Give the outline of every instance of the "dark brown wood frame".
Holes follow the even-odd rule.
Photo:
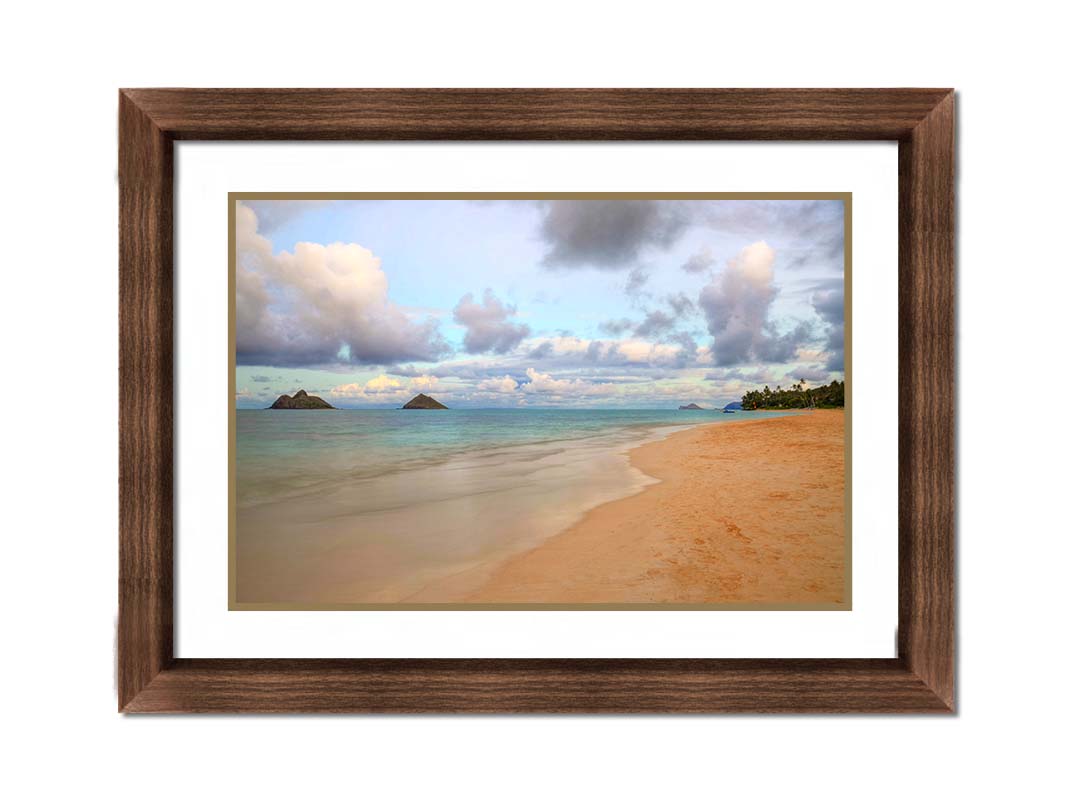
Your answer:
[[[120,268],[120,466],[118,706],[126,712],[944,712],[954,708],[954,107],[951,89],[608,90],[140,89],[119,92]],[[899,656],[892,659],[592,659],[450,660],[176,659],[173,655],[173,142],[177,140],[896,140],[899,144]]]

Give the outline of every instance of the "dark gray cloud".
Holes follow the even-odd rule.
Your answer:
[[[472,294],[468,293],[460,300],[453,312],[454,321],[467,328],[464,338],[464,347],[468,352],[477,354],[491,351],[498,354],[505,354],[514,349],[530,332],[529,326],[508,321],[518,312],[514,306],[505,306],[490,289],[485,289],[481,305],[475,301]]]
[[[710,248],[705,247],[700,251],[692,255],[687,261],[682,264],[682,270],[687,272],[696,274],[705,272],[710,267],[714,265],[715,261]]]
[[[834,288],[826,288],[816,291],[812,296],[812,306],[823,320],[832,325],[844,325],[844,289],[842,285]]]
[[[273,380],[270,376],[260,375],[251,375],[251,380],[258,383],[269,383]]]
[[[817,365],[811,364],[798,367],[789,373],[788,376],[798,381],[803,381],[813,384],[820,384],[828,381],[831,377],[830,372]]]
[[[554,354],[554,349],[552,343],[546,340],[529,351],[528,356],[529,358],[538,360],[550,357]]]
[[[726,366],[757,361],[776,363],[788,361],[795,356],[797,348],[810,336],[810,326],[802,324],[791,331],[782,333],[769,321],[769,310],[779,291],[774,282],[774,250],[763,241],[747,247],[705,286],[698,301],[705,315],[708,332],[713,336],[712,353],[715,365]]]
[[[684,319],[695,312],[697,307],[693,300],[681,292],[662,296],[663,309],[644,309],[644,320],[636,321],[627,318],[610,319],[600,323],[598,327],[604,334],[614,337],[629,335],[657,341],[674,341],[687,347],[692,340],[692,334],[680,332],[676,329]]]
[[[813,293],[811,299],[812,305],[818,315],[829,327],[825,347],[828,353],[826,369],[835,372],[840,372],[844,370],[845,362],[845,316],[844,289],[842,285],[837,288],[819,290]]]
[[[674,330],[676,318],[662,310],[654,310],[647,313],[645,319],[634,328],[634,334],[639,337],[650,339],[658,339],[663,337]]]
[[[650,277],[648,270],[644,267],[635,267],[629,273],[624,290],[627,295],[636,300],[649,294],[645,289]]]
[[[626,318],[619,319],[610,319],[600,323],[598,327],[604,333],[611,336],[621,336],[631,331],[635,326],[634,322]]]
[[[777,327],[769,323],[765,325],[766,335],[758,339],[755,344],[755,353],[758,359],[771,363],[780,363],[788,361],[795,357],[798,349],[802,346],[812,341],[814,334],[811,322],[805,321],[796,324],[795,328],[781,333]]]
[[[694,335],[688,331],[681,331],[672,333],[666,337],[667,341],[678,345],[683,349],[679,353],[676,362],[679,367],[684,366],[696,355],[699,345]]]
[[[688,214],[686,208],[680,204],[653,200],[556,200],[548,202],[541,226],[541,234],[549,248],[543,262],[546,266],[560,268],[588,266],[601,269],[620,270],[630,268],[646,250],[669,248],[687,228]]]
[[[844,202],[832,200],[792,201],[770,200],[707,201],[639,200],[559,200],[544,202],[541,234],[549,248],[542,263],[553,268],[588,267],[617,270],[629,269],[646,255],[669,248],[688,232],[702,228],[725,233],[770,241],[779,251],[785,268],[800,268],[811,265],[839,271],[844,267]],[[691,255],[681,266],[683,270],[696,274],[704,272],[716,262],[711,251],[707,247]]]
[[[258,232],[256,214],[241,203],[237,208],[236,346],[237,364],[267,367],[366,365],[385,365],[403,361],[434,361],[451,352],[434,319],[418,321],[388,299],[388,282],[377,257],[359,245],[336,243],[326,246],[301,241],[291,252],[274,253],[271,242]]]
[[[649,342],[674,344],[682,348],[675,360],[680,367],[694,358],[700,345],[691,331],[685,329],[687,318],[696,313],[698,305],[682,292],[661,296],[662,308],[642,308],[643,318],[637,321],[626,318],[606,320],[598,325],[602,333],[615,338],[630,336]],[[597,358],[612,352],[610,348],[611,343],[600,343],[594,342],[586,358]]]
[[[690,297],[681,292],[678,292],[673,294],[665,296],[664,300],[673,312],[675,317],[681,318],[693,313],[696,309],[696,305]]]

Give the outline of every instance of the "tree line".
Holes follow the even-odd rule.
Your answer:
[[[742,399],[742,408],[746,410],[765,409],[791,409],[815,407],[820,408],[830,408],[845,407],[845,383],[835,380],[826,385],[815,387],[808,387],[805,380],[786,388],[779,386],[772,390],[767,386],[760,390],[754,390],[745,394]]]

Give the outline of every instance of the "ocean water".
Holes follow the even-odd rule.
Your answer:
[[[655,481],[631,466],[625,454],[630,448],[697,424],[734,422],[752,415],[711,411],[649,410],[450,410],[444,411],[357,410],[315,411],[238,410],[236,436],[238,601],[292,603],[378,603],[458,601],[462,576],[481,572],[563,530],[598,504],[633,494]]]
[[[346,481],[358,481],[397,471],[429,466],[466,453],[495,450],[533,444],[558,445],[596,437],[603,442],[637,442],[658,428],[742,419],[746,414],[724,414],[719,411],[502,409],[430,411],[388,410],[341,410],[317,412],[257,410],[237,410],[237,464],[239,504],[248,504],[315,492]]]

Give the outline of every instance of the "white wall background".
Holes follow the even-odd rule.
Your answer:
[[[1061,786],[1064,526],[1062,513],[1065,369],[1059,332],[1064,294],[1063,108],[1060,99],[1060,28],[1048,4],[1024,2],[977,12],[977,4],[733,3],[374,3],[190,3],[17,4],[5,10],[2,216],[5,245],[0,300],[3,556],[5,765],[0,778],[10,796],[108,795],[306,797],[343,793],[368,797],[722,796],[727,797],[1049,795]],[[115,610],[117,337],[116,88],[123,85],[250,86],[569,86],[953,86],[959,88],[960,444],[960,713],[953,718],[122,718],[114,711],[113,644]]]

